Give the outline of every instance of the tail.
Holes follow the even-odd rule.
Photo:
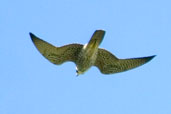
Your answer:
[[[103,39],[105,34],[105,31],[101,30],[96,30],[92,36],[87,46],[87,47],[91,46],[89,47],[99,46]]]

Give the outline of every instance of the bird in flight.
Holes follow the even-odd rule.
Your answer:
[[[155,55],[151,56],[134,58],[122,59],[117,58],[117,57],[108,51],[99,47],[99,46],[102,41],[105,34],[105,31],[103,30],[96,30],[88,43],[84,45],[75,43],[58,47],[54,46],[51,44],[41,39],[34,35],[35,34],[30,33],[30,36],[34,44],[41,54],[47,59],[54,64],[59,65],[65,62],[70,61],[74,62],[76,65],[76,70],[77,76],[86,72],[92,66],[97,66],[101,73],[106,74],[111,74],[126,71],[137,67],[146,63],[155,57]]]

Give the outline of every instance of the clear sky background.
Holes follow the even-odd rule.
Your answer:
[[[171,0],[88,0],[84,1],[78,0],[7,0],[1,0],[0,3],[0,75],[0,114],[171,114],[171,27]],[[100,47],[108,50],[120,58],[142,57],[144,56],[157,55],[152,61],[140,67],[126,72],[109,75],[103,75],[95,66],[83,75],[76,77],[75,64],[71,62],[68,62],[58,66],[52,64],[39,53],[33,44],[29,36],[29,31],[46,41],[58,46],[73,43],[79,43],[83,44],[87,43],[96,29],[102,29],[107,32]]]

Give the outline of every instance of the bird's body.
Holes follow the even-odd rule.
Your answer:
[[[61,64],[67,61],[71,61],[75,63],[76,64],[77,74],[77,75],[82,74],[88,70],[91,66],[97,66],[103,74],[110,74],[114,73],[121,72],[137,67],[151,60],[154,56],[143,57],[139,58],[123,59],[119,59],[109,52],[107,50],[99,48],[99,46],[102,41],[105,34],[105,31],[101,30],[96,30],[92,36],[88,44],[83,45],[81,44],[71,44],[60,47],[56,47],[42,40],[31,33],[30,34],[31,37],[33,42],[42,55],[48,59],[51,62],[55,64]]]
[[[98,47],[103,39],[105,32],[103,31],[96,31],[93,35],[91,39],[88,44],[85,44],[79,54],[78,53],[78,58],[76,62],[77,68],[76,66],[77,72],[78,75],[83,73],[88,70],[91,66],[93,66],[96,60],[98,52]]]

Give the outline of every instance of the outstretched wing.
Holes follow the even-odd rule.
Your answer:
[[[106,50],[102,49],[99,49],[98,52],[97,58],[95,64],[95,66],[97,66],[101,72],[101,73],[105,74],[109,74],[121,72],[129,70],[137,67],[146,63],[151,60],[151,59],[156,56],[152,56],[144,57],[137,58],[123,59],[119,59],[112,54]]]
[[[35,34],[30,33],[30,36],[34,44],[41,54],[51,62],[55,64],[61,64],[67,61],[71,61],[76,63],[77,58],[78,54],[83,46],[84,45],[78,44],[71,44],[60,47],[56,47],[42,40],[34,35]]]

